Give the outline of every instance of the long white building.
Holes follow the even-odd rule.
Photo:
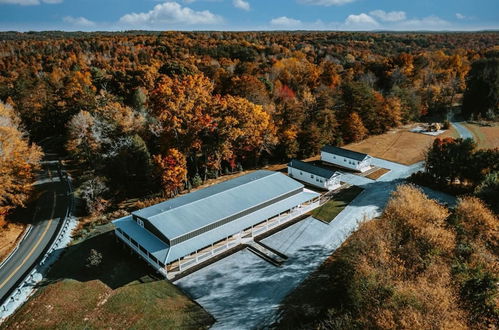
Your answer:
[[[136,211],[128,216],[114,221],[116,236],[161,273],[169,278],[182,271],[249,240],[254,236],[276,227],[318,206],[320,194],[305,189],[304,185],[281,173],[269,171],[257,171],[252,173]]]
[[[353,151],[338,147],[326,145],[321,150],[321,160],[327,163],[361,172],[365,172],[371,168],[372,157],[366,154]]]
[[[342,175],[338,172],[320,167],[298,160],[291,160],[288,164],[288,175],[293,178],[309,184],[323,189],[332,190],[339,188],[341,184],[340,180]]]

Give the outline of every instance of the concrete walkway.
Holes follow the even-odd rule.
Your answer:
[[[379,180],[375,181],[353,175],[355,180],[365,190],[328,225],[310,217],[297,223],[262,240],[265,245],[286,255],[288,259],[278,269],[245,249],[208,266],[179,280],[175,284],[180,287],[217,319],[214,329],[245,329],[266,327],[276,320],[279,303],[344,242],[360,223],[379,215],[384,207],[391,193],[406,177],[422,168],[422,163],[406,166],[379,159],[373,159],[374,165],[392,170]],[[429,196],[450,204],[456,200],[451,196],[428,189],[424,189]]]

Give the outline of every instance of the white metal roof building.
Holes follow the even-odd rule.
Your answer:
[[[317,166],[313,164],[307,163],[299,160],[293,159],[288,164],[288,175],[291,177],[309,184],[320,188],[329,190],[333,190],[341,186],[340,178],[341,180],[341,173],[336,171]]]
[[[357,171],[364,172],[371,168],[371,163],[372,157],[366,154],[338,147],[326,145],[321,150],[321,161],[328,163]]]
[[[209,247],[216,247],[217,243],[225,243],[225,249],[239,244],[245,235],[253,236],[255,227],[272,219],[292,212],[318,201],[319,194],[305,189],[303,185],[281,173],[269,171],[257,171],[216,185],[215,185],[133,212],[128,216],[114,221],[117,236],[130,246],[145,259],[165,275],[174,267],[181,271],[185,264],[194,260],[196,264],[200,258],[199,252]],[[211,250],[202,254],[203,260],[216,254]]]

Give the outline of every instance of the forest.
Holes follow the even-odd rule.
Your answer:
[[[181,32],[67,33],[54,31],[24,33],[10,32],[0,33],[0,138],[2,142],[0,172],[5,179],[0,191],[0,214],[5,215],[13,207],[23,205],[29,193],[31,180],[42,154],[36,143],[49,136],[61,136],[63,148],[80,168],[80,191],[89,213],[102,211],[107,205],[104,201],[158,194],[169,197],[198,186],[207,179],[241,170],[313,155],[325,144],[340,145],[361,140],[370,135],[380,134],[402,124],[427,118],[445,118],[454,107],[463,103],[463,114],[469,117],[492,119],[498,115],[499,34],[495,32],[469,33],[235,32]],[[487,101],[483,100],[482,93],[488,93]]]

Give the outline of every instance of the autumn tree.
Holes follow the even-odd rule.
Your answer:
[[[207,135],[203,138],[204,144],[204,154],[211,158],[212,167],[218,171],[220,160],[228,162],[232,170],[235,168],[236,160],[241,160],[252,159],[256,161],[261,153],[265,151],[269,152],[277,142],[275,138],[275,129],[270,115],[260,105],[256,105],[243,98],[228,95],[224,97],[216,97],[213,103],[213,107],[211,113],[212,118],[211,129],[207,131]]]
[[[427,152],[425,166],[426,172],[434,179],[438,182],[453,183],[456,179],[465,180],[469,171],[467,167],[472,165],[471,161],[476,144],[470,139],[457,139],[449,138],[441,139],[437,138]]]
[[[479,115],[483,118],[489,117],[489,119],[493,119],[499,115],[499,55],[495,55],[491,53],[490,57],[476,61],[473,63],[467,79],[467,87],[464,95],[463,104],[463,113],[469,117],[472,115],[477,116]]]
[[[201,149],[200,131],[207,129],[211,122],[210,108],[213,86],[211,82],[201,74],[173,78],[164,76],[158,82],[155,88],[150,94],[149,103],[150,110],[160,123],[160,135],[165,147],[175,147],[184,152],[190,152],[194,153]]]
[[[363,123],[361,118],[356,112],[352,112],[345,121],[343,125],[343,129],[345,141],[350,142],[357,142],[361,140],[366,137],[368,132]]]
[[[0,177],[1,181],[0,188],[0,222],[2,222],[9,211],[14,207],[24,206],[29,197],[32,190],[32,184],[34,180],[34,171],[39,167],[39,163],[42,156],[41,148],[36,145],[29,143],[27,136],[21,125],[20,119],[14,110],[11,106],[0,102]]]
[[[68,139],[66,147],[68,151],[81,160],[95,165],[95,163],[100,155],[99,152],[102,151],[103,144],[107,139],[107,133],[108,127],[101,121],[88,112],[86,111],[81,111],[73,117],[68,124]]]
[[[186,165],[186,159],[184,155],[176,149],[171,148],[163,155],[154,155],[153,160],[157,168],[164,194],[169,197],[177,195],[179,191],[185,184],[187,172]]]

